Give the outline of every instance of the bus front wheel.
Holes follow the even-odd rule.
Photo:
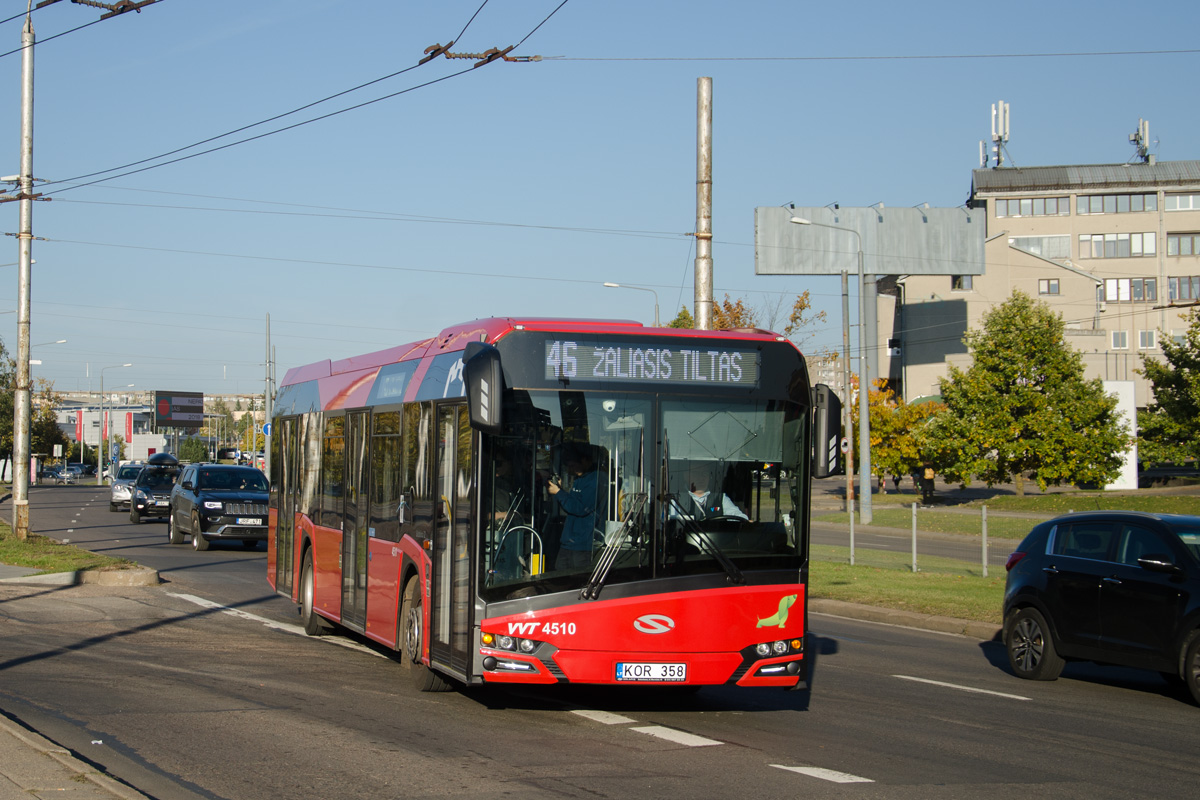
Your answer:
[[[421,662],[423,647],[423,602],[418,578],[414,576],[409,579],[405,586],[401,611],[402,652],[416,688],[423,692],[438,692],[451,690],[452,686],[448,681]]]
[[[330,626],[320,615],[315,612],[314,605],[315,588],[313,566],[312,550],[308,549],[305,554],[302,567],[300,590],[301,614],[304,632],[310,636],[319,636],[329,631]],[[197,531],[193,536],[202,536]]]

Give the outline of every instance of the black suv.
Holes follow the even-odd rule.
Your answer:
[[[1163,514],[1112,511],[1068,515],[1036,525],[1008,560],[1004,612],[1004,640],[1012,669],[1022,679],[1055,680],[1068,660],[1083,660],[1157,670],[1171,683],[1185,683],[1195,701],[1200,704],[1200,517]]]
[[[177,458],[165,453],[156,453],[148,458],[131,487],[130,514],[130,521],[137,524],[147,517],[165,517],[168,511],[170,494],[180,470]]]
[[[268,518],[268,482],[263,473],[254,467],[220,464],[193,464],[185,467],[170,497],[170,512],[168,518],[168,537],[172,544],[183,544],[185,534],[191,534],[194,549],[201,551],[208,549],[210,540],[240,540],[245,547],[252,548],[267,538]]]

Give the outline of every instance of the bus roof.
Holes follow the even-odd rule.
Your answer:
[[[439,353],[460,351],[471,341],[495,342],[513,330],[550,331],[569,333],[615,334],[637,332],[650,336],[710,338],[716,336],[723,338],[753,341],[780,340],[779,334],[761,329],[740,329],[720,331],[648,327],[632,320],[573,319],[542,317],[493,317],[452,325],[430,338],[339,360],[326,360],[288,369],[279,385],[284,386],[339,375],[358,372]]]

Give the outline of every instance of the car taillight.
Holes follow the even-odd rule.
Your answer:
[[[1006,571],[1010,571],[1025,557],[1026,553],[1022,551],[1016,551],[1011,553],[1007,560],[1005,567]]]

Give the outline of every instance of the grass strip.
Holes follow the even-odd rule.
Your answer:
[[[69,545],[60,543],[48,537],[32,534],[22,541],[15,536],[8,525],[0,523],[0,563],[39,570],[40,574],[75,571],[128,569],[138,567],[136,563],[130,560],[97,554]]]
[[[863,604],[1000,624],[1005,580],[1004,569],[990,570],[988,579],[981,576],[981,568],[950,559],[923,557],[919,558],[917,574],[910,571],[910,557],[906,554],[856,550],[856,565],[849,565],[849,548],[814,545],[810,565],[810,591],[813,597],[827,598]],[[862,563],[862,555],[867,555],[870,563]]]

